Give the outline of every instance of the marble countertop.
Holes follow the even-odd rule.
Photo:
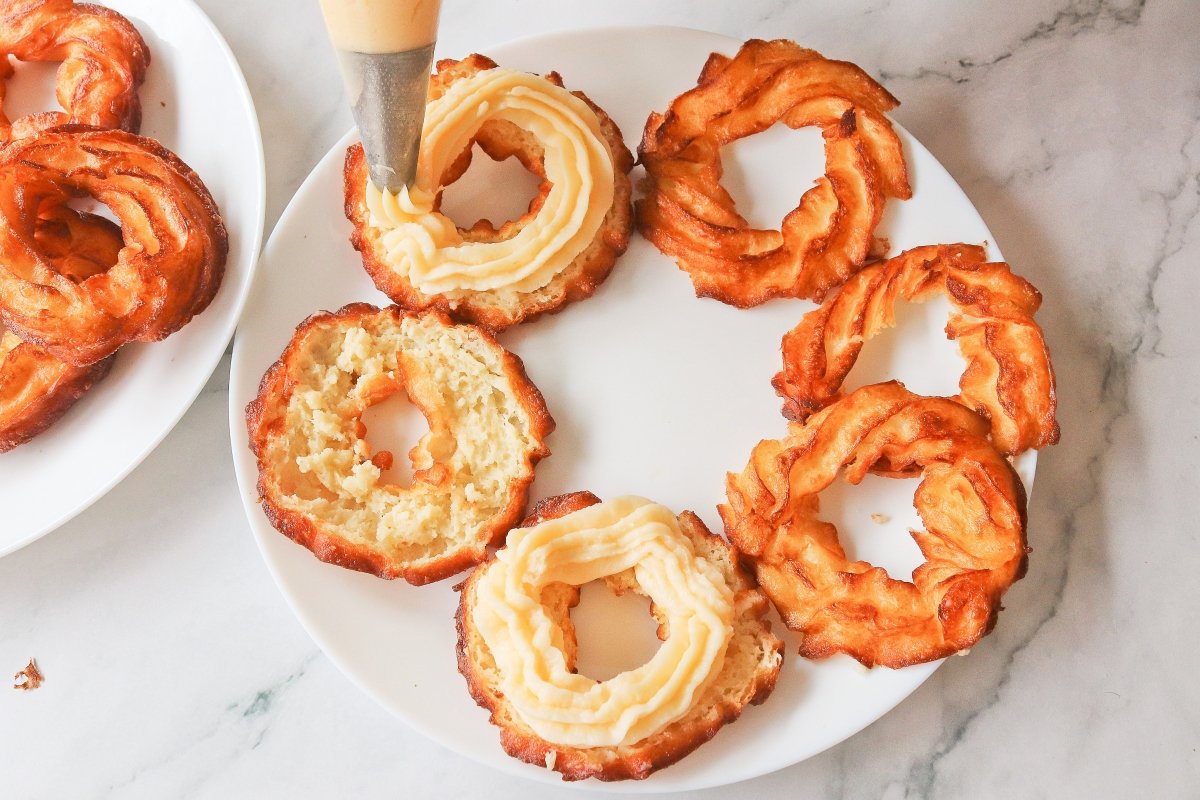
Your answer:
[[[1200,438],[1200,346],[1190,309],[1200,295],[1200,8],[1190,1],[1022,0],[995,6],[954,0],[695,3],[679,0],[580,3],[570,0],[445,0],[439,53],[459,55],[527,34],[614,24],[682,24],[738,37],[786,37],[864,67],[904,101],[895,116],[941,160],[972,198],[1016,269],[1040,287],[1046,299],[1040,318],[1054,352],[1064,441],[1042,455],[1029,515],[1034,554],[1028,576],[1007,595],[1003,624],[965,659],[953,659],[889,715],[835,748],[779,773],[701,794],[722,798],[1159,797],[1200,796],[1200,684],[1194,679],[1200,599],[1194,578],[1200,514],[1194,466]],[[512,778],[457,756],[405,727],[350,684],[308,638],[273,584],[248,530],[231,468],[226,357],[178,428],[129,477],[90,509],[45,538],[0,560],[0,671],[16,672],[36,655],[47,683],[35,693],[0,689],[0,795],[11,798],[316,796],[541,798],[574,791]],[[199,0],[236,52],[257,104],[266,147],[268,232],[311,166],[352,123],[314,0]]]

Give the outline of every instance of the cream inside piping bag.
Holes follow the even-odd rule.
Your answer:
[[[337,52],[343,78],[355,120],[362,138],[370,179],[378,187],[396,192],[412,181],[416,166],[441,0],[320,0],[330,38]]]

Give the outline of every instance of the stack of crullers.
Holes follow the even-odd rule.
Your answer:
[[[226,231],[212,197],[196,173],[157,141],[136,135],[142,120],[138,92],[151,58],[141,35],[127,19],[106,7],[64,0],[2,0],[0,8],[0,82],[14,74],[12,60],[60,62],[55,90],[64,110],[32,114],[11,122],[0,112],[0,344],[0,453],[25,443],[54,423],[94,384],[110,372],[116,351],[127,343],[159,341],[180,329],[209,305],[221,284],[228,247]],[[84,197],[106,206],[121,224],[71,205]]]
[[[781,669],[783,645],[764,616],[773,603],[808,659],[846,653],[867,666],[904,667],[968,649],[993,628],[1004,592],[1026,570],[1026,495],[1008,457],[1056,442],[1054,378],[1042,333],[1033,320],[1040,294],[976,244],[931,244],[888,258],[875,232],[887,199],[912,197],[901,141],[885,115],[898,101],[860,69],[787,42],[753,40],[732,56],[712,54],[693,87],[647,121],[638,157],[647,174],[632,205],[631,158],[613,121],[581,92],[569,92],[555,72],[542,77],[506,69],[479,55],[437,64],[415,180],[397,195],[369,183],[360,146],[350,147],[345,164],[345,210],[366,270],[395,307],[355,304],[308,318],[266,376],[246,415],[263,509],[276,528],[330,563],[423,585],[475,568],[461,585],[457,661],[473,698],[489,711],[509,755],[559,772],[566,780],[642,778],[679,760],[771,693]],[[632,496],[601,500],[585,491],[544,499],[526,516],[527,492],[555,422],[519,360],[493,334],[591,295],[625,249],[635,226],[691,275],[697,293],[743,309],[783,296],[820,302],[782,341],[783,365],[774,382],[790,422],[785,439],[757,443],[743,472],[727,477],[727,502],[718,507],[729,541],[707,530],[699,517]],[[775,232],[750,228],[721,184],[721,146],[779,123],[820,127],[828,168]],[[867,474],[923,477],[914,500],[926,529],[913,533],[926,559],[908,582],[845,555],[833,526],[817,518],[818,496],[840,474],[855,484]],[[896,301],[920,302],[939,292],[954,308],[946,328],[968,362],[955,398],[919,397],[893,381],[843,393],[842,383],[868,339],[892,323]],[[601,682],[576,672],[577,640],[569,612],[591,581],[649,597],[663,645],[648,663]],[[466,172],[474,145],[495,160],[516,156],[542,183],[526,214],[497,228],[486,221],[461,229],[440,212],[440,192]],[[426,415],[430,429],[409,454],[414,473],[407,487],[388,479],[394,454],[369,448],[362,416],[367,408],[401,391]]]

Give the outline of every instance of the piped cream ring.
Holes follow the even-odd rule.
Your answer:
[[[546,286],[588,247],[601,228],[614,197],[614,163],[596,115],[584,101],[542,77],[498,67],[456,81],[427,107],[419,161],[413,186],[395,194],[366,182],[365,197],[370,225],[382,230],[382,246],[390,265],[425,295],[508,289],[527,293]],[[543,146],[545,178],[551,186],[538,213],[510,238],[492,242],[467,242],[451,220],[435,208],[448,167],[471,145],[482,126],[490,120],[505,120],[530,133]]]
[[[471,620],[497,662],[503,693],[529,727],[548,742],[577,747],[615,746],[641,740],[682,716],[711,676],[719,672],[732,631],[734,596],[717,566],[698,556],[671,510],[638,497],[625,497],[588,507],[572,515],[514,531],[477,585]],[[554,582],[578,586],[631,569],[640,589],[650,597],[670,633],[650,662],[602,682],[572,672],[561,647],[562,633],[541,602],[543,589]]]

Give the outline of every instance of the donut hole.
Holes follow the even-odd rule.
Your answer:
[[[375,464],[381,468],[380,482],[403,487],[411,486],[413,479],[413,469],[408,453],[422,437],[429,433],[428,421],[420,409],[410,401],[404,391],[397,391],[367,407],[360,419],[366,431],[363,436],[368,443]]]
[[[65,205],[69,208],[81,214],[88,214],[101,217],[111,222],[119,228],[120,222],[113,210],[106,204],[90,196],[70,198]]]
[[[721,182],[735,202],[739,214],[754,228],[764,230],[779,230],[783,219],[796,208],[801,197],[826,171],[824,145],[820,129],[812,125],[793,130],[781,122],[764,131],[728,143],[721,148],[721,161],[724,172]]]
[[[911,582],[913,570],[926,560],[909,532],[925,528],[912,502],[920,478],[905,479],[868,474],[858,486],[852,485],[840,478],[821,492],[819,518],[836,526],[839,540],[849,561],[865,561],[885,569],[890,578]]]
[[[472,147],[471,164],[458,180],[445,187],[442,193],[440,210],[461,229],[470,230],[485,220],[491,229],[498,230],[507,222],[518,220],[531,210],[531,205],[540,195],[542,179],[525,168],[515,155],[502,160],[494,160],[477,144]]]
[[[592,581],[580,587],[580,601],[570,612],[577,639],[576,672],[597,681],[608,680],[622,673],[642,666],[653,658],[661,643],[657,636],[658,623],[649,613],[649,599],[631,590],[618,595],[603,581]]]
[[[11,56],[7,57],[14,70],[14,74],[6,82],[3,103],[4,114],[11,122],[27,115],[49,111],[59,111],[63,110],[56,97],[56,77],[59,66],[59,62],[21,61]]]
[[[945,328],[953,307],[944,295],[936,294],[924,302],[914,303],[898,300],[895,304],[895,326],[881,330],[864,344],[857,360],[844,381],[843,391],[847,393],[863,386],[898,379],[909,391],[926,396],[952,397],[959,393],[958,382],[967,365],[959,352],[957,343],[947,338]]]
[[[82,283],[93,276],[104,274],[116,264],[124,244],[121,226],[112,210],[102,202],[86,195],[65,200],[61,197],[48,197],[39,205],[34,230],[35,243],[38,251],[58,273],[76,283]]]

